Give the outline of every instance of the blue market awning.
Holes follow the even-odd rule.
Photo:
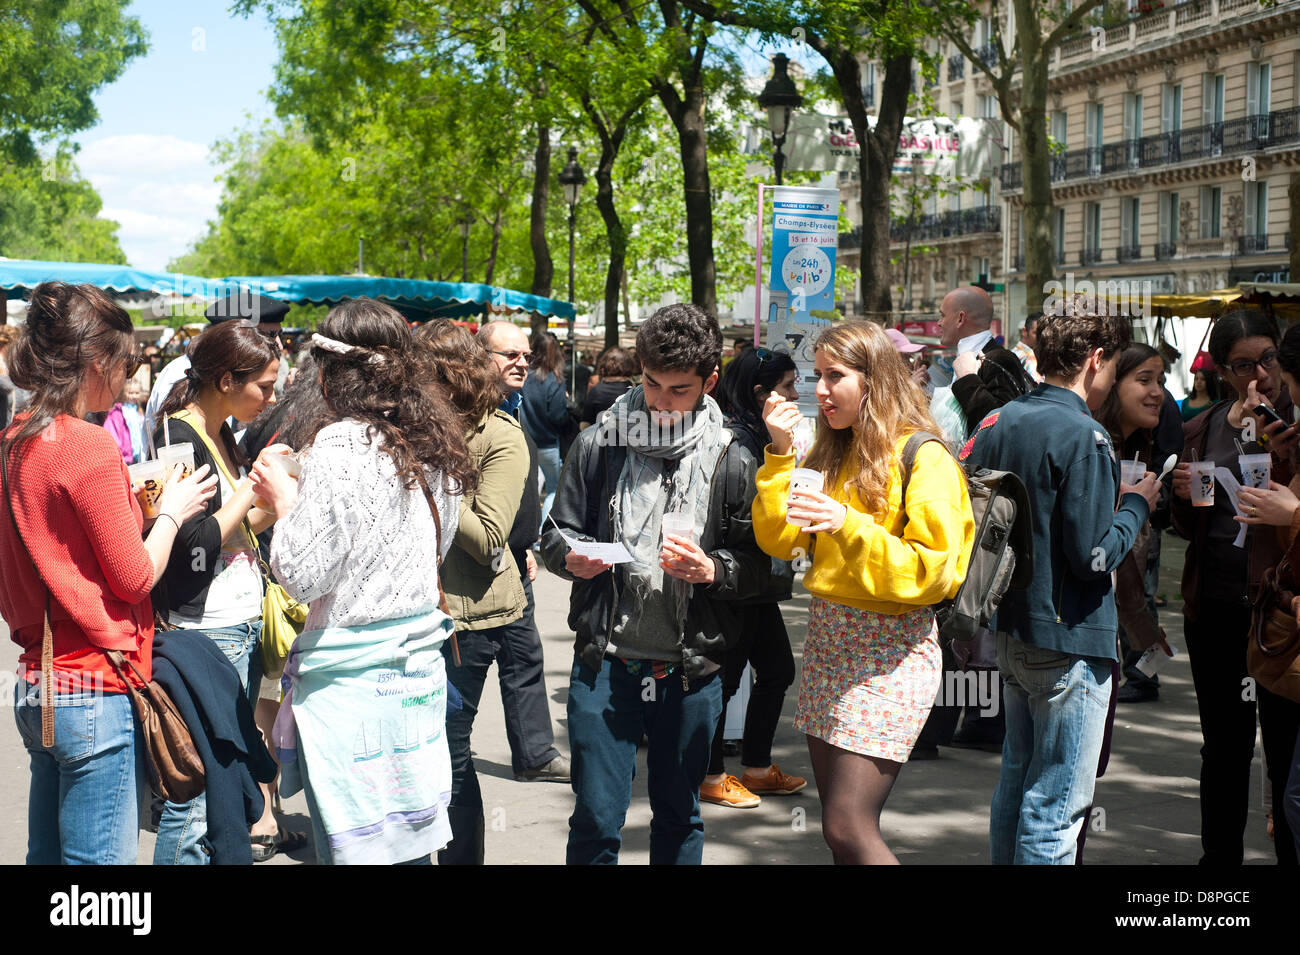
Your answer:
[[[287,302],[333,305],[345,300],[366,297],[382,300],[416,318],[461,318],[482,315],[486,305],[498,310],[533,312],[568,320],[576,316],[573,304],[489,285],[364,276],[285,275],[281,276],[228,276],[222,282],[248,288],[260,294]]]
[[[136,269],[123,265],[107,265],[90,263],[0,259],[0,291],[26,293],[45,281],[60,281],[76,284],[88,284],[119,293],[150,293],[162,295],[195,296],[214,298],[226,293],[230,288],[225,282],[187,274]]]
[[[577,315],[573,304],[490,285],[362,276],[298,275],[266,276],[235,276],[217,280],[181,273],[134,269],[128,266],[85,263],[0,259],[0,291],[25,293],[46,281],[86,283],[119,293],[147,293],[214,299],[244,288],[285,302],[333,305],[352,298],[371,297],[387,302],[412,319],[481,317],[487,305],[496,310],[532,312],[569,321]]]

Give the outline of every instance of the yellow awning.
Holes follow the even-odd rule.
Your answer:
[[[1215,317],[1225,311],[1242,297],[1240,289],[1232,288],[1195,293],[1151,295],[1151,304],[1158,314],[1185,317]]]

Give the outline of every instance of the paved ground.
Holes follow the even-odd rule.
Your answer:
[[[1094,828],[1087,841],[1090,864],[1191,864],[1200,856],[1197,788],[1200,736],[1189,667],[1184,653],[1167,665],[1159,702],[1119,707],[1111,765],[1098,784]],[[944,748],[940,760],[907,764],[887,805],[883,825],[887,840],[904,863],[986,863],[988,812],[998,772],[998,754]],[[474,739],[487,817],[486,861],[495,864],[562,863],[573,794],[567,786],[513,781],[499,697],[486,692]],[[818,802],[810,780],[809,789],[794,797],[769,797],[755,810],[731,810],[706,804],[706,864],[776,864],[829,863],[830,857],[821,838]],[[548,690],[559,746],[567,753],[565,701],[573,638],[564,625],[569,585],[543,571],[537,583],[538,622],[545,645]],[[0,864],[18,864],[24,859],[28,776],[26,755],[11,719],[0,719]],[[621,858],[628,863],[647,863],[649,818],[643,750]],[[1183,543],[1167,536],[1161,588],[1171,598],[1162,623],[1181,650],[1182,646],[1178,579]],[[804,740],[792,727],[793,698],[789,697],[775,743],[774,758],[786,771],[811,777]],[[1273,860],[1260,797],[1261,770],[1258,755],[1252,776],[1251,814],[1246,835],[1246,861],[1259,864]],[[799,660],[807,615],[806,593],[786,605],[786,618]],[[301,795],[285,801],[288,826],[309,830]],[[0,673],[11,674],[17,658],[17,645],[0,640]],[[152,860],[153,836],[141,833],[140,862]],[[296,864],[313,858],[309,848],[294,858],[278,857],[267,864]],[[3,699],[13,699],[6,683]]]

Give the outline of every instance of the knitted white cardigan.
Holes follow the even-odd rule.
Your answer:
[[[293,598],[311,604],[305,628],[311,630],[332,626],[357,626],[410,616],[438,608],[437,558],[434,520],[421,488],[403,489],[391,457],[380,448],[381,437],[367,441],[364,423],[347,419],[322,429],[304,458],[296,506],[289,515],[277,522],[271,552],[271,565],[280,583]],[[459,497],[445,494],[441,472],[427,472],[426,477],[439,510],[443,556],[449,548],[458,526]]]

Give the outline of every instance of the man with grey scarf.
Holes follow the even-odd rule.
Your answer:
[[[643,385],[630,390],[576,440],[565,466],[541,548],[550,570],[574,582],[568,623],[577,634],[567,707],[576,807],[570,821],[567,861],[571,864],[616,863],[642,734],[648,736],[651,864],[700,864],[704,832],[697,793],[708,768],[712,733],[722,710],[721,668],[726,648],[738,635],[730,604],[763,591],[771,564],[754,541],[750,516],[756,465],[749,451],[731,441],[718,406],[708,394],[717,382],[722,342],[716,321],[695,305],[672,305],[659,309],[639,330],[636,348],[643,370]],[[634,561],[613,566],[577,555],[564,536],[623,543]]]

